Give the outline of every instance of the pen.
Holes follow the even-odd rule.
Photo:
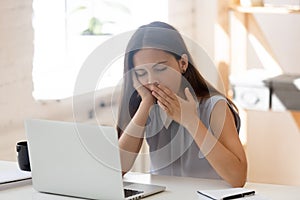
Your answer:
[[[223,198],[222,200],[227,200],[241,198],[252,195],[256,194],[255,193],[255,191],[249,191],[251,192],[247,192],[239,194],[228,196]]]

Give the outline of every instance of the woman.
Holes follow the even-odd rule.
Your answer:
[[[154,22],[147,25],[142,26],[134,33],[129,42],[126,51],[124,65],[124,80],[118,122],[119,143],[121,155],[122,170],[124,174],[130,170],[145,138],[149,146],[151,165],[151,173],[165,175],[188,176],[192,177],[222,179],[235,187],[239,187],[245,185],[247,170],[247,162],[243,148],[238,136],[240,121],[235,105],[206,81],[195,68],[191,57],[181,36],[177,30],[168,24],[161,22]]]

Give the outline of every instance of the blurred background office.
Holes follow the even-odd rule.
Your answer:
[[[83,0],[22,0],[1,0],[0,5],[0,142],[0,160],[16,161],[15,145],[17,141],[25,140],[24,119],[31,118],[41,118],[68,121],[72,121],[72,96],[76,77],[84,60],[98,45],[117,34],[136,28],[141,25],[156,20],[168,22],[174,26],[182,33],[203,48],[214,64],[215,68],[220,74],[211,77],[213,84],[224,89],[225,93],[235,99],[240,90],[249,91],[246,95],[250,105],[259,102],[259,106],[246,106],[237,101],[243,121],[240,136],[247,154],[249,164],[248,181],[296,185],[300,185],[300,116],[297,106],[291,109],[283,105],[278,109],[270,104],[271,93],[269,87],[260,80],[283,74],[300,75],[299,61],[300,41],[300,13],[297,6],[289,7],[285,4],[270,6],[261,1],[260,8],[253,5],[240,5],[246,1],[224,0]],[[115,117],[109,114],[112,108],[117,108],[118,100],[111,101],[111,88],[117,84],[122,75],[122,59],[118,58],[111,70],[106,72],[103,83],[98,88],[101,92],[97,100],[96,110],[86,106],[86,114],[82,116],[82,121],[88,122],[96,116],[101,124],[114,125]],[[148,161],[138,160],[134,170],[147,171]],[[246,80],[239,81],[237,77],[246,77],[249,71],[255,74],[249,79],[263,77],[255,83]],[[299,80],[295,79],[295,94],[296,102],[300,86]],[[196,62],[201,60],[195,57]]]

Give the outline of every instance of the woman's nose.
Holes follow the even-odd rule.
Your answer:
[[[158,82],[158,80],[156,76],[152,73],[148,73],[148,77],[146,78],[148,78],[147,82],[148,84],[152,84],[156,82]]]

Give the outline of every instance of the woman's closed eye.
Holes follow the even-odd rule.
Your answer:
[[[155,65],[157,66],[153,67],[153,71],[156,72],[161,72],[167,70],[168,67],[165,65]],[[142,77],[146,75],[147,75],[148,71],[147,73],[147,70],[143,69],[139,69],[135,70],[135,72],[137,77]]]
[[[167,69],[168,67],[165,65],[158,64],[160,65],[156,65],[154,68],[155,71],[163,71]]]
[[[147,71],[143,69],[137,69],[139,70],[135,70],[135,73],[137,77],[141,77],[146,75],[147,73]]]

